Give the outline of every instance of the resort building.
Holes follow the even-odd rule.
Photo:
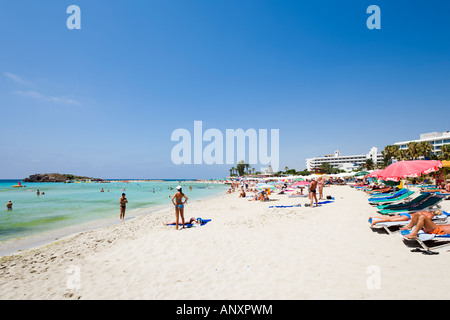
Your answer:
[[[312,171],[316,168],[318,168],[324,163],[328,163],[335,168],[347,171],[348,172],[358,168],[365,165],[367,159],[372,159],[373,163],[376,164],[383,161],[382,153],[378,153],[378,149],[373,146],[367,154],[353,155],[349,155],[345,156],[341,155],[339,151],[335,151],[334,154],[318,157],[306,159],[306,166],[307,170]]]
[[[439,153],[440,151],[442,146],[445,145],[450,144],[450,131],[445,131],[447,132],[439,132],[425,133],[420,135],[420,139],[407,141],[399,142],[394,143],[394,145],[399,145],[400,150],[401,149],[406,149],[409,147],[407,146],[409,142],[421,142],[425,141],[430,142],[430,143],[433,147],[433,153]]]

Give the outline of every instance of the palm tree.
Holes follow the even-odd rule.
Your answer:
[[[374,163],[372,158],[368,158],[367,160],[366,158],[365,166],[367,170],[373,170],[374,168]]]
[[[429,143],[431,142],[425,141],[423,141],[419,143],[419,148],[421,156],[422,156],[425,158],[430,158],[431,155],[433,151],[433,146]]]
[[[397,154],[396,158],[399,160],[405,160],[409,159],[409,154],[408,149],[399,149],[397,153]]]
[[[450,145],[447,144],[442,146],[440,152],[440,160],[450,160]]]
[[[384,165],[387,166],[390,164],[391,164],[392,158],[396,158],[398,154],[399,148],[399,146],[397,145],[387,145],[382,152]]]
[[[414,160],[421,156],[420,151],[420,147],[418,142],[411,141],[413,142],[409,142],[407,146],[408,148],[408,153],[409,157],[413,159]]]

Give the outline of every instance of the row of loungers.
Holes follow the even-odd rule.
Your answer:
[[[389,194],[370,195],[369,203],[377,208],[379,214],[392,216],[395,215],[407,215],[411,218],[410,214],[420,211],[431,211],[441,208],[440,203],[449,196],[448,195],[436,193],[423,192],[416,196],[412,197],[415,193],[406,189],[401,189],[397,191]],[[394,222],[382,222],[376,223],[372,226],[383,229],[389,234],[399,234],[407,244],[415,241],[423,248],[425,253],[436,253],[431,250],[436,250],[450,245],[450,235],[439,235],[429,234],[422,231],[418,232],[418,237],[413,239],[406,238],[404,237],[412,231],[408,230],[398,230],[402,227],[408,225],[411,221],[398,221]],[[432,219],[435,224],[447,224],[450,213],[443,211],[441,215],[436,216]],[[369,219],[369,223],[372,224],[372,219]]]

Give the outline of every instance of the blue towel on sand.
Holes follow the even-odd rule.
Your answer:
[[[211,219],[205,219],[201,225],[202,226],[211,221]],[[192,227],[193,225],[194,224],[187,223],[186,222],[185,227]],[[175,223],[171,223],[173,224],[168,224],[171,225],[175,225]],[[182,225],[182,223],[179,223],[179,225]]]
[[[283,206],[284,205],[276,206],[269,206],[269,208],[282,208],[297,207],[301,207],[301,205],[299,204],[297,205]]]

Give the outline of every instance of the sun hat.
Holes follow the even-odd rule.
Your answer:
[[[183,188],[181,186],[177,186],[176,188],[177,190],[181,190]]]

